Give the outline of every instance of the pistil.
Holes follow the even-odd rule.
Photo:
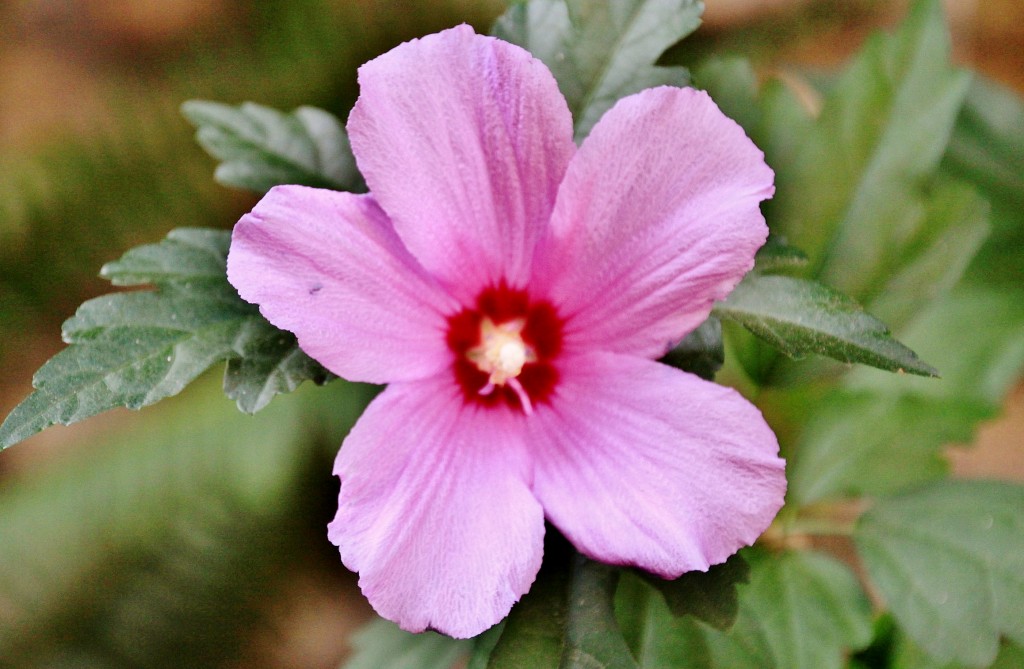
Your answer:
[[[522,332],[525,325],[525,319],[519,318],[496,324],[490,317],[484,317],[480,323],[480,344],[466,352],[466,356],[478,369],[488,375],[488,381],[479,391],[479,395],[486,396],[493,392],[497,387],[506,385],[514,391],[527,415],[532,413],[532,404],[527,393],[517,378],[527,363],[535,362],[537,358],[535,351],[523,341]]]

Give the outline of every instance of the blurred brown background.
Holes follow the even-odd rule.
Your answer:
[[[190,128],[177,114],[177,106],[188,97],[235,102],[249,99],[285,109],[312,103],[343,115],[355,96],[355,65],[405,39],[466,20],[483,31],[504,7],[501,1],[364,0],[306,3],[320,15],[296,16],[281,3],[223,0],[10,0],[0,5],[0,214],[0,245],[3,255],[0,319],[0,413],[5,414],[30,391],[31,373],[60,348],[59,325],[82,300],[106,292],[107,285],[94,277],[100,265],[133,245],[159,240],[169,228],[181,225],[229,225],[255,201],[249,194],[228,191],[211,182],[213,163],[192,145]],[[749,53],[760,66],[800,76],[809,69],[834,67],[848,56],[872,29],[898,22],[908,3],[894,0],[709,0],[699,39]],[[317,568],[297,564],[286,595],[273,600],[275,628],[273,636],[255,635],[237,666],[333,668],[346,653],[346,635],[370,613],[342,570],[313,559]],[[1024,92],[1024,4],[1016,0],[953,0],[948,3],[957,59]],[[960,475],[1024,479],[1024,390],[1021,386],[1009,400],[1004,417],[983,428],[975,448],[950,451]],[[0,456],[0,483],[58,463],[83,442],[142,420],[139,413],[113,412],[69,429],[56,428]],[[137,169],[96,161],[91,151],[118,153],[129,148]],[[77,198],[81,209],[65,202],[85,182],[84,172],[108,179]],[[139,201],[122,201],[122,192],[134,192]],[[115,193],[120,202],[104,202],[104,193]],[[132,226],[132,211],[145,225]],[[122,181],[139,179],[130,190]],[[40,228],[42,219],[59,223]]]

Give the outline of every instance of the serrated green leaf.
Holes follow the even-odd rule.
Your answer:
[[[57,423],[67,425],[116,407],[140,408],[176,394],[217,361],[235,361],[226,380],[226,388],[243,411],[261,409],[274,393],[292,390],[306,377],[323,382],[329,375],[316,363],[294,350],[294,336],[274,330],[259,314],[257,307],[243,302],[226,280],[225,262],[230,232],[179,228],[162,242],[130,250],[118,261],[104,266],[104,275],[120,285],[154,284],[155,290],[111,294],[88,301],[63,325],[63,336],[69,346],[45,364],[32,379],[36,391],[15,408],[0,427],[0,447],[5,448]]]
[[[352,637],[353,655],[342,665],[341,669],[451,669],[456,662],[468,655],[472,647],[472,641],[454,639],[434,632],[414,634],[402,630],[392,622],[377,618],[362,628]]]
[[[235,341],[235,348],[241,356],[228,359],[224,380],[224,389],[227,396],[236,402],[240,410],[246,413],[254,413],[265,407],[275,395],[294,391],[305,379],[321,385],[335,377],[301,350],[294,335],[278,329],[261,319],[249,320],[241,329]]]
[[[354,191],[365,190],[350,148],[347,135],[340,121],[328,112],[310,107],[300,107],[289,114],[248,101],[237,107],[216,102],[193,100],[182,104],[182,113],[197,130],[196,141],[213,157],[221,161],[213,175],[219,183],[262,193],[277,185],[294,184]]]
[[[898,624],[914,642],[940,662],[958,661],[973,666],[989,665],[997,656],[1000,634],[1024,644],[1024,617],[1019,614],[1024,595],[1024,487],[1005,483],[974,481],[946,481],[879,502],[860,519],[854,536],[858,552],[870,577],[885,600]]]
[[[949,66],[949,37],[938,0],[918,0],[897,34],[870,40],[830,93],[814,126],[804,136],[799,150],[784,170],[789,176],[769,209],[772,228],[809,254],[820,279],[861,301],[869,301],[902,263],[926,222],[928,210],[926,189],[942,156],[969,83],[968,75]]]
[[[738,610],[737,584],[748,582],[750,570],[748,565],[741,555],[737,554],[724,563],[712,566],[707,572],[689,572],[673,580],[666,580],[651,576],[645,576],[648,583],[662,595],[672,614],[676,616],[691,615],[700,620],[720,629],[726,629],[734,623]]]
[[[198,228],[179,228],[169,232],[165,240],[157,244],[149,244],[130,249],[120,259],[106,263],[101,269],[100,275],[114,285],[123,286],[178,284],[195,281],[223,283],[225,269],[226,233],[221,230]]]
[[[689,80],[687,69],[679,67],[658,67],[655,63],[665,50],[692,32],[699,26],[704,4],[698,0],[626,0],[610,3],[583,0],[536,0],[528,3],[515,5],[495,24],[494,35],[524,47],[545,63],[554,75],[573,115],[577,142],[581,141],[600,118],[618,99],[651,87],[661,85],[685,86]]]
[[[747,276],[726,299],[716,304],[713,313],[719,317],[735,321],[791,357],[799,357],[808,353],[815,353],[848,363],[860,363],[886,370],[936,377],[938,371],[919,359],[915,353],[891,337],[884,324],[863,311],[852,299],[817,282],[784,276],[763,276],[755,273]]]

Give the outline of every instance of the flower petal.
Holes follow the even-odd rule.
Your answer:
[[[465,25],[409,42],[363,65],[359,71],[360,95],[347,124],[360,171],[412,254],[456,295],[466,301],[485,286],[504,279],[513,286],[526,285],[537,240],[547,226],[559,184],[575,148],[572,141],[572,117],[550,71],[524,49],[475,33]]]
[[[418,266],[395,234],[390,222],[372,197],[297,186],[281,186],[273,189],[234,228],[227,265],[228,277],[243,299],[259,305],[261,313],[276,326],[295,333],[303,350],[333,372],[350,380],[379,383],[420,378],[451,366],[451,355],[445,344],[446,321],[444,315],[457,309],[452,299]]]
[[[339,548],[345,566],[360,573],[360,587],[378,613],[414,633],[432,628],[455,637],[472,637],[501,620],[531,585],[541,564],[544,530],[543,511],[528,488],[529,466],[522,437],[522,418],[505,409],[466,404],[452,379],[444,375],[432,379],[389,386],[368,408],[343,444],[334,471],[341,479],[338,514],[329,527],[329,537]]]
[[[758,205],[773,193],[773,174],[760,151],[737,124],[723,115],[705,92],[662,86],[622,99],[597,124],[573,160],[558,195],[546,262],[539,263],[539,281],[549,284],[545,291],[567,319],[567,343],[657,358],[706,318],[714,301],[725,297],[753,264],[754,253],[765,241],[768,232]]]
[[[785,490],[784,463],[778,456],[777,440],[757,409],[733,390],[652,361],[619,354],[598,352],[571,357],[566,363],[553,403],[538,407],[528,427],[528,441],[536,463],[534,489],[549,518],[581,552],[601,562],[634,565],[668,578],[722,562],[743,546],[750,545],[766,529],[782,505]]]

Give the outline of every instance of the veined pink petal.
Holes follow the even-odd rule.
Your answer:
[[[488,408],[466,403],[450,376],[444,375],[431,379],[389,386],[367,409],[342,446],[334,471],[341,479],[338,514],[329,527],[329,539],[338,546],[345,566],[360,573],[360,587],[377,612],[411,632],[432,628],[455,637],[472,637],[501,620],[532,584],[542,560],[544,525],[542,509],[529,490],[530,468],[523,441],[522,417],[505,408]]]
[[[539,264],[538,278],[566,320],[567,345],[658,357],[706,318],[714,301],[725,297],[752,266],[754,254],[768,234],[758,203],[773,194],[773,174],[759,150],[736,123],[723,115],[704,91],[660,87],[622,99],[599,121],[572,161],[558,195],[545,262]]]
[[[549,70],[522,48],[474,33],[469,26],[460,26],[401,45],[362,66],[359,71],[360,96],[350,116],[348,129],[358,165],[375,197],[394,222],[396,230],[414,256],[463,301],[485,286],[504,279],[513,287],[527,282],[537,240],[546,229],[561,178],[574,151],[571,115]]]
[[[539,407],[528,423],[528,441],[536,463],[534,489],[549,518],[582,553],[602,562],[634,565],[668,578],[692,570],[705,570],[755,541],[781,508],[786,485],[776,439],[756,408],[734,391],[653,361],[620,354],[592,352],[568,358],[551,405]]]
[[[296,333],[301,349],[333,372],[350,380],[379,383],[422,378],[451,365],[451,355],[445,344],[446,313],[455,310],[454,301],[415,262],[396,235],[390,222],[372,197],[296,186],[281,186],[273,189],[234,228],[227,264],[228,277],[243,299],[259,305],[261,313],[275,326]]]

